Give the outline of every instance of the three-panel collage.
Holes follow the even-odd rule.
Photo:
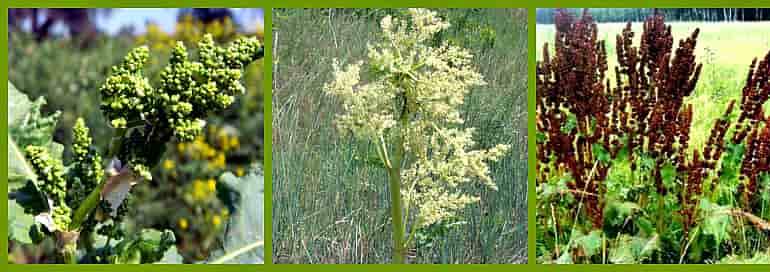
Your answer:
[[[550,264],[758,264],[770,265],[770,8],[538,8],[289,8],[264,6],[252,8],[169,7],[155,8],[7,8],[7,93],[7,150],[5,223],[8,271],[26,269],[18,264],[260,264],[263,270],[291,269],[291,264],[445,264],[467,270],[532,269],[582,271],[590,269]],[[462,264],[509,264],[514,266],[466,266]]]

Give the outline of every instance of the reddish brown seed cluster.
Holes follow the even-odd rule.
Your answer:
[[[687,178],[684,186],[685,192],[679,195],[682,208],[679,213],[683,216],[683,237],[688,237],[690,229],[694,224],[696,219],[695,214],[698,199],[701,195],[702,191],[702,181],[707,172],[704,165],[704,161],[702,160],[698,151],[697,150],[693,152],[692,158],[687,168]]]
[[[752,128],[757,126],[765,117],[761,106],[766,102],[770,96],[770,53],[769,51],[762,61],[759,62],[759,67],[756,66],[758,60],[754,59],[751,63],[747,80],[743,89],[740,109],[741,111],[736,127],[736,132],[733,138],[733,142],[736,143],[743,141]]]
[[[698,32],[697,28],[688,39],[680,41],[676,52],[672,53],[673,41],[670,26],[665,25],[664,16],[656,10],[652,15],[645,20],[639,49],[634,48],[632,40],[634,36],[629,23],[616,39],[619,65],[616,69],[616,86],[613,91],[613,104],[618,116],[630,116],[626,119],[619,118],[619,131],[628,136],[627,146],[633,156],[635,150],[648,154],[655,158],[656,163],[652,174],[658,194],[667,194],[659,171],[666,162],[670,162],[677,167],[677,171],[686,171],[686,164],[690,129],[693,109],[691,105],[684,105],[684,99],[692,93],[699,77],[701,66],[695,62],[694,51]],[[631,155],[632,169],[636,169],[635,158]]]
[[[648,154],[655,162],[651,175],[658,194],[664,196],[670,194],[663,180],[662,170],[667,164],[675,167],[678,181],[675,193],[682,205],[681,214],[686,234],[696,222],[697,203],[703,193],[703,184],[712,172],[716,171],[727,146],[725,140],[731,125],[730,117],[735,103],[731,101],[726,111],[713,125],[706,145],[702,149],[689,147],[690,133],[693,116],[693,106],[683,101],[693,93],[702,68],[694,55],[699,29],[695,30],[688,38],[680,40],[675,50],[670,26],[666,25],[662,14],[656,11],[644,23],[641,44],[638,48],[633,45],[634,33],[629,22],[616,39],[618,65],[615,69],[614,88],[605,77],[607,69],[606,53],[603,42],[597,39],[597,26],[586,10],[579,19],[574,17],[564,10],[557,10],[555,17],[556,33],[553,59],[549,53],[548,43],[543,48],[543,60],[537,64],[537,130],[542,133],[537,150],[539,182],[544,182],[553,174],[569,174],[573,180],[568,185],[576,198],[585,201],[586,213],[596,229],[603,225],[604,181],[611,163],[601,160],[599,152],[606,152],[614,159],[622,148],[626,148],[631,162],[632,171],[636,169],[634,154]],[[740,118],[736,126],[733,143],[741,143],[748,137],[741,173],[746,182],[745,196],[755,194],[759,176],[770,171],[770,116],[765,117],[762,108],[770,93],[770,51],[763,61],[752,63],[740,105]]]
[[[546,135],[547,140],[538,147],[539,171],[544,175],[553,171],[568,171],[574,180],[568,185],[575,191],[585,191],[590,194],[576,193],[576,197],[585,198],[587,212],[595,227],[601,227],[603,220],[602,213],[603,205],[598,197],[604,189],[601,181],[606,177],[608,165],[596,163],[597,159],[593,151],[593,145],[599,143],[605,133],[609,123],[610,102],[603,82],[607,68],[606,53],[603,43],[597,40],[597,27],[591,16],[586,12],[577,20],[565,10],[557,10],[555,17],[556,32],[554,58],[549,55],[548,44],[544,45],[543,60],[537,64],[537,125],[539,130]],[[575,121],[575,128],[567,131],[565,129],[570,113]],[[551,156],[555,157],[554,169],[547,169]],[[595,130],[592,122],[596,122]]]
[[[758,199],[759,177],[761,173],[770,173],[770,120],[765,120],[765,125],[761,128],[758,126],[754,127],[749,134],[746,144],[746,151],[744,154],[741,170],[742,179],[746,182],[746,189],[744,193],[745,200],[747,207],[751,207],[750,199]]]

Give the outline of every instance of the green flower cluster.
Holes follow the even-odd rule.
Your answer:
[[[148,47],[138,47],[127,55],[122,64],[112,68],[113,72],[101,88],[102,102],[101,108],[115,129],[133,129],[124,140],[118,156],[120,160],[129,164],[133,171],[149,179],[149,165],[155,164],[163,152],[135,146],[164,146],[172,136],[183,142],[191,141],[200,134],[205,123],[205,119],[209,113],[223,110],[233,103],[236,95],[244,93],[244,88],[240,81],[243,67],[263,56],[263,48],[256,38],[240,38],[226,48],[215,45],[212,35],[205,35],[198,45],[198,61],[190,61],[186,47],[179,41],[172,50],[169,63],[160,74],[160,86],[154,89],[142,72],[142,68],[148,57]]]
[[[73,128],[73,143],[72,147],[74,160],[73,178],[78,181],[70,183],[68,198],[67,202],[71,205],[82,202],[94,188],[104,180],[104,170],[102,164],[102,159],[98,152],[92,147],[92,139],[89,134],[89,129],[82,118],[78,118]]]
[[[30,145],[25,148],[26,155],[37,177],[37,181],[35,184],[40,190],[49,200],[49,207],[51,210],[51,215],[53,222],[57,229],[66,229],[71,221],[70,217],[71,211],[70,206],[66,203],[67,189],[67,183],[64,177],[64,167],[60,160],[52,158],[49,153],[45,148]]]

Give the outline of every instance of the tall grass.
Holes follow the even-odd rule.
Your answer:
[[[277,40],[274,68],[276,72],[273,94],[274,111],[273,128],[273,189],[273,255],[276,263],[385,263],[390,261],[391,239],[387,174],[369,158],[359,154],[374,154],[372,144],[338,136],[332,122],[339,105],[321,92],[323,84],[331,78],[331,64],[334,57],[345,63],[365,58],[366,43],[378,38],[380,14],[393,11],[372,12],[367,15],[339,10],[278,10],[274,16],[274,36]],[[475,55],[475,63],[489,84],[476,89],[467,98],[463,109],[466,125],[479,128],[475,137],[480,148],[487,148],[496,143],[509,143],[514,147],[507,157],[491,165],[492,176],[500,188],[497,192],[478,188],[482,197],[481,202],[466,209],[458,216],[467,223],[450,230],[431,247],[411,248],[408,259],[412,263],[520,263],[526,261],[527,243],[527,172],[526,128],[527,44],[526,11],[480,9],[476,10],[442,10],[441,14],[449,19],[453,26],[442,37],[470,49]],[[494,44],[478,42],[479,33],[467,30],[474,24],[486,25],[494,31]]]

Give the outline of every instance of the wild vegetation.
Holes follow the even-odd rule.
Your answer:
[[[262,138],[261,61],[249,62],[230,74],[241,78],[232,90],[239,94],[218,101],[230,105],[225,108],[207,110],[199,105],[193,105],[201,119],[188,121],[175,117],[182,133],[152,145],[157,153],[152,162],[148,162],[145,174],[126,197],[117,217],[103,216],[102,206],[96,208],[94,214],[101,214],[95,225],[80,230],[76,258],[78,263],[189,262],[228,262],[249,263],[262,262],[262,176],[259,164],[262,157]],[[112,155],[120,157],[122,165],[138,157],[129,152],[116,152],[116,138],[125,133],[128,139],[138,131],[145,131],[133,117],[153,125],[155,133],[160,133],[161,122],[141,110],[116,113],[111,107],[115,105],[139,105],[136,100],[115,99],[105,83],[105,77],[115,81],[119,78],[110,67],[121,62],[122,55],[134,47],[149,49],[152,54],[135,53],[146,58],[142,66],[145,74],[130,74],[130,78],[145,78],[142,86],[171,86],[166,78],[178,67],[167,64],[169,58],[178,61],[185,55],[179,48],[196,48],[208,30],[213,33],[204,44],[231,43],[243,36],[227,17],[206,23],[188,15],[182,16],[173,33],[168,34],[151,24],[147,33],[139,36],[121,32],[117,35],[93,35],[85,47],[81,36],[61,37],[54,35],[38,41],[20,29],[11,33],[9,78],[23,92],[12,92],[17,99],[8,104],[29,105],[17,110],[9,109],[9,138],[21,152],[9,155],[9,161],[18,165],[27,159],[23,151],[30,142],[24,139],[37,139],[35,145],[48,146],[50,158],[68,166],[84,155],[76,150],[91,150],[89,154],[100,155],[102,168],[109,171]],[[9,261],[15,263],[63,262],[54,239],[30,240],[28,232],[30,226],[39,228],[39,223],[19,205],[19,197],[25,196],[20,190],[31,178],[23,172],[11,171],[8,191],[15,199],[9,200]],[[95,180],[87,177],[88,185],[72,187],[80,191],[96,191]],[[78,184],[76,176],[69,167],[64,167],[66,183]],[[153,95],[174,91],[164,87],[155,89]],[[257,46],[261,52],[261,43],[255,38],[250,38]],[[73,206],[84,206],[82,202],[72,201]],[[198,55],[203,50],[193,49],[192,55]],[[126,121],[126,129],[122,128],[122,116]],[[143,88],[147,98],[151,89]],[[183,103],[174,108],[185,110]],[[165,247],[156,248],[160,240]],[[206,123],[206,128],[195,125]],[[209,49],[222,53],[216,47]],[[36,117],[46,121],[33,121]],[[161,255],[147,253],[153,251]]]
[[[280,263],[370,263],[399,262],[399,255],[408,263],[520,263],[526,259],[526,16],[524,10],[439,10],[431,19],[412,21],[409,10],[371,9],[279,10],[274,15],[274,38],[276,42],[274,96],[274,116],[273,259]],[[401,195],[412,208],[405,209],[401,225],[392,219],[390,177],[402,184],[418,184],[417,180],[406,173],[419,174],[419,150],[437,147],[425,136],[395,122],[371,122],[401,116],[398,104],[413,109],[406,116],[409,124],[433,119],[439,132],[450,128],[461,134],[469,128],[477,129],[467,136],[476,143],[467,142],[454,151],[474,153],[492,148],[502,143],[512,147],[496,162],[488,162],[489,176],[497,187],[496,191],[472,178],[459,180],[457,189],[446,187],[439,182],[418,187],[402,187]],[[401,102],[400,88],[373,88],[389,82],[412,82],[407,78],[397,79],[396,63],[421,59],[410,54],[438,49],[445,41],[451,48],[464,47],[472,56],[464,57],[461,49],[453,59],[461,70],[475,66],[487,85],[464,84],[465,77],[458,78],[457,86],[434,89],[415,83],[426,93],[409,95],[427,107],[454,103],[452,107],[441,107],[449,114],[428,116],[431,111],[419,112],[420,105]],[[463,203],[455,208],[428,205],[444,203],[431,198],[425,193],[437,189],[457,190]],[[444,61],[434,61],[411,73],[420,78]],[[334,59],[359,68],[360,76],[352,69],[333,69]],[[405,223],[403,240],[394,242],[394,230]],[[425,95],[430,93],[457,99],[430,101]],[[411,143],[401,154],[398,150],[398,139]],[[353,111],[368,104],[378,109],[374,111]],[[371,129],[372,124],[393,124],[389,128]],[[354,77],[361,81],[350,92],[348,87]],[[419,34],[421,24],[433,34]],[[438,139],[431,125],[425,133]],[[403,49],[402,56],[383,57]],[[458,90],[457,93],[445,93],[444,88]],[[443,152],[435,148],[427,157]],[[378,136],[380,132],[386,145],[384,149]],[[362,97],[377,90],[380,95]],[[396,45],[385,42],[393,37]],[[464,119],[464,123],[452,122],[458,118]],[[397,167],[401,169],[402,174],[394,174]],[[408,138],[398,135],[411,132]],[[356,66],[358,60],[365,60],[360,66]],[[428,142],[416,144],[421,138]],[[414,51],[404,49],[414,45]]]
[[[707,69],[696,56],[702,32],[697,28],[675,45],[672,27],[665,24],[663,14],[655,12],[645,20],[638,45],[634,46],[635,34],[629,22],[616,37],[614,49],[615,63],[608,64],[608,52],[599,36],[599,28],[587,10],[578,19],[563,9],[555,14],[554,50],[545,43],[537,68],[537,246],[538,261],[548,263],[658,263],[767,262],[770,245],[768,225],[770,201],[770,117],[765,115],[770,87],[770,51],[747,65],[748,74],[740,86],[722,85],[728,88],[736,88],[737,97],[724,94],[724,112],[712,119],[705,139],[693,139],[703,133],[693,129],[700,105],[693,101],[704,79],[715,74],[702,72]]]

